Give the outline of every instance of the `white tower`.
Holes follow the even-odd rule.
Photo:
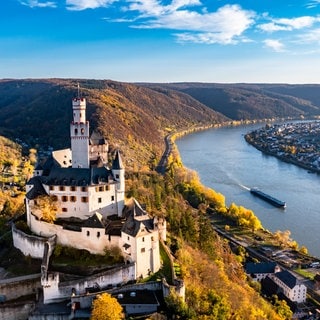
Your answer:
[[[119,152],[117,149],[116,153],[112,166],[112,171],[115,179],[118,183],[117,184],[116,192],[117,202],[117,206],[118,216],[121,216],[124,207],[125,189],[125,171],[124,166]]]
[[[78,97],[74,98],[72,102],[73,110],[73,120],[70,125],[71,146],[72,156],[72,168],[89,168],[89,123],[86,119],[86,102],[85,98],[81,98],[78,91]]]

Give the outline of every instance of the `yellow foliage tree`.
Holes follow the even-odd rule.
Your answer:
[[[93,320],[119,320],[124,319],[124,316],[122,306],[118,303],[117,299],[113,297],[109,294],[108,293],[105,293],[98,295],[96,299],[93,302],[91,317],[90,319]]]
[[[40,219],[49,223],[53,223],[56,219],[56,216],[59,206],[58,202],[56,198],[51,196],[40,196],[35,200],[35,204],[34,207],[36,212],[35,212]]]

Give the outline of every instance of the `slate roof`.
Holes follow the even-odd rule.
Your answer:
[[[101,214],[97,213],[96,213],[90,217],[86,220],[84,221],[82,226],[84,227],[91,228],[105,228],[105,225],[103,221],[102,222],[102,218]]]
[[[35,176],[29,180],[28,184],[33,185],[33,188],[29,191],[27,192],[26,197],[27,199],[31,200],[36,198],[39,196],[43,195],[47,195],[47,194],[42,184],[42,180],[40,176]]]
[[[275,273],[275,276],[279,279],[290,288],[292,289],[293,288],[298,284],[298,279],[292,274],[288,271],[284,270],[286,271],[283,271]]]
[[[245,269],[247,274],[256,274],[273,273],[275,272],[276,262],[263,262],[261,263],[248,263],[245,265]]]
[[[121,156],[120,155],[119,149],[118,151],[117,149],[115,157],[112,164],[112,168],[116,170],[123,169],[124,167]]]
[[[47,177],[44,177],[44,183],[48,185],[55,185],[78,186],[87,186],[93,184],[106,183],[109,181],[109,177],[113,178],[112,172],[105,167],[99,167],[95,168],[53,168]]]
[[[123,232],[133,237],[134,237],[138,234],[140,230],[144,229],[146,233],[150,232],[154,229],[153,218],[148,215],[141,207],[138,202],[134,199],[130,207],[126,207],[125,213],[126,219],[126,220],[122,228],[122,232]]]

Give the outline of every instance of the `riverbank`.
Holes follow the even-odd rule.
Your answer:
[[[263,128],[251,132],[245,135],[245,140],[254,147],[265,154],[273,156],[284,162],[298,166],[306,170],[311,173],[320,173],[320,144],[318,140],[318,137],[320,133],[320,121],[307,122],[291,123],[280,125],[275,125],[271,126],[267,125]]]
[[[181,160],[181,166],[192,169],[198,174],[202,184],[222,194],[226,199],[227,208],[233,203],[251,209],[261,222],[262,226],[274,233],[278,230],[290,230],[292,238],[301,246],[306,247],[313,256],[320,257],[319,243],[320,239],[316,228],[319,218],[317,209],[320,205],[320,200],[317,195],[319,180],[317,175],[309,174],[295,166],[288,165],[283,161],[279,161],[274,157],[267,157],[245,141],[244,134],[260,127],[260,123],[252,125],[225,127],[220,126],[214,130],[208,130],[192,135],[179,136],[175,141],[178,156]],[[252,196],[249,191],[251,187],[256,187],[285,201],[287,205],[286,210],[280,210]],[[298,187],[303,185],[303,189]]]

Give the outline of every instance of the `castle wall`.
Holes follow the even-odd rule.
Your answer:
[[[81,295],[86,293],[86,288],[91,288],[95,287],[106,288],[109,286],[115,286],[126,283],[135,279],[135,263],[130,263],[132,264],[123,265],[92,276],[81,279],[59,283],[59,274],[55,273],[53,274],[49,274],[46,279],[42,279],[44,300],[45,304],[61,301],[70,298],[73,294],[77,295]]]
[[[32,302],[24,302],[22,303],[15,303],[14,305],[8,304],[0,305],[0,320],[23,320],[27,319],[30,320],[29,316],[30,312],[34,309],[36,303]]]
[[[79,249],[84,249],[94,254],[104,254],[105,247],[115,246],[119,246],[120,236],[110,236],[105,234],[105,228],[84,228],[80,231],[76,231],[64,229],[59,225],[52,224],[37,220],[36,217],[30,214],[31,229],[37,234],[45,237],[49,237],[53,235],[57,235],[57,243],[61,245],[66,246],[73,247]]]
[[[14,247],[18,249],[26,256],[30,256],[33,258],[37,258],[42,259],[42,258],[44,254],[44,250],[45,244],[49,241],[51,244],[50,248],[54,248],[55,237],[56,239],[55,234],[49,235],[50,239],[35,236],[26,234],[20,230],[15,228],[14,223],[12,226],[12,231],[13,241]]]
[[[128,285],[127,284],[125,288],[121,288],[119,289],[115,288],[108,290],[103,291],[103,292],[107,292],[111,294],[116,294],[125,291],[133,291],[144,290],[157,291],[162,290],[162,282],[160,281],[156,281],[154,282],[148,282],[140,284],[136,284]],[[91,293],[93,294],[77,295],[71,297],[71,302],[74,303],[78,303],[80,304],[80,308],[90,308],[92,304],[93,299],[96,297],[97,293]]]
[[[32,295],[37,293],[38,289],[41,289],[40,274],[34,274],[30,275],[0,280],[0,293],[5,296],[6,301],[16,299],[22,296]]]

